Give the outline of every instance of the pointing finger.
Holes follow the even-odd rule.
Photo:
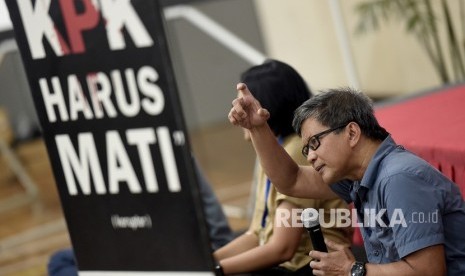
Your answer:
[[[236,87],[236,88],[238,92],[242,97],[246,96],[251,95],[251,93],[246,84],[244,83],[238,83]]]

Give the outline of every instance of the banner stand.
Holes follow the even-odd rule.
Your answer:
[[[6,0],[27,76],[32,96],[38,115],[73,247],[81,276],[140,275],[214,275],[214,264],[202,208],[188,139],[163,26],[162,11],[157,1],[140,0],[126,1],[117,0],[109,1],[50,1]]]

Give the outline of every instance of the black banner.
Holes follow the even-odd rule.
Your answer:
[[[114,0],[110,1],[72,0],[42,1],[20,0],[6,0],[9,10],[18,44],[25,67],[59,192],[72,243],[82,275],[93,275],[94,270],[99,272],[132,271],[211,271],[213,264],[185,128],[164,32],[162,14],[157,1],[147,0]]]

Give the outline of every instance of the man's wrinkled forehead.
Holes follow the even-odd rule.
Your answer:
[[[301,135],[302,141],[306,144],[309,138],[316,134],[320,132],[325,126],[320,123],[317,119],[313,117],[308,117],[310,118],[305,119],[302,124],[301,127]]]

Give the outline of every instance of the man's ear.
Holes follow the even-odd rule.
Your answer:
[[[361,134],[361,130],[360,126],[356,123],[354,122],[352,122],[348,124],[348,130],[349,140],[351,145],[356,145],[358,142],[360,138]]]

